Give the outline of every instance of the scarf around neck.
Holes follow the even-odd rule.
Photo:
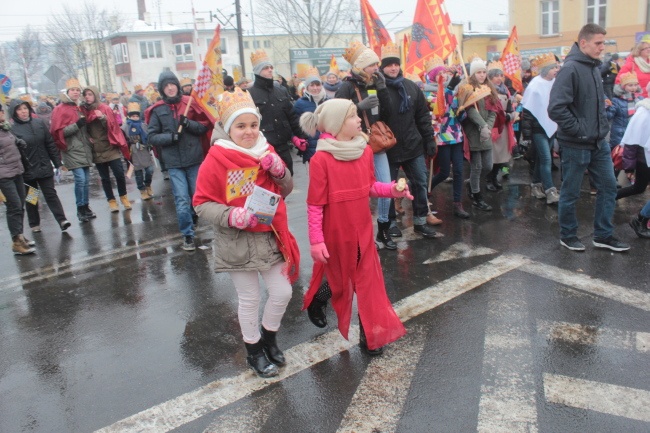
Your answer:
[[[306,95],[314,102],[318,105],[325,99],[326,95],[325,89],[321,86],[321,91],[317,94],[315,95],[310,93],[306,91],[305,94]]]
[[[321,133],[316,148],[316,152],[321,151],[327,152],[333,155],[336,160],[345,161],[351,161],[360,158],[364,151],[367,144],[367,137],[363,134],[356,137],[349,141],[338,141],[330,133]]]
[[[411,102],[404,85],[404,78],[401,72],[396,78],[385,77],[387,85],[397,89],[398,93],[400,96],[400,100],[399,113],[403,114],[410,110],[411,106]]]
[[[242,147],[238,145],[229,139],[224,138],[220,138],[215,141],[214,144],[227,149],[234,150],[252,157],[258,159],[268,150],[269,146],[267,141],[263,134],[260,132],[257,140],[255,144],[252,148],[248,149]]]
[[[326,82],[323,83],[323,86],[327,91],[334,92],[338,91],[342,84],[342,81],[338,81],[337,83],[333,84],[333,85]]]
[[[634,60],[636,64],[641,70],[642,72],[646,73],[650,73],[650,64],[645,60],[641,57],[635,57]]]

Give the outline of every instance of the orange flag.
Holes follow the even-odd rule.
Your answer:
[[[213,123],[218,120],[218,95],[224,92],[222,69],[222,61],[220,35],[220,25],[218,25],[205,55],[202,67],[193,86],[192,93],[192,97],[200,106]]]
[[[523,87],[521,75],[521,58],[518,41],[518,36],[516,26],[514,26],[510,36],[505,46],[500,59],[504,66],[504,75],[512,81],[513,88],[519,92],[523,92]]]
[[[449,27],[451,23],[449,16],[444,7],[444,0],[418,0],[411,35],[405,71],[419,76],[425,72],[425,63],[431,58],[437,56],[445,60],[454,50],[457,45],[457,41],[455,35],[451,33]]]
[[[338,64],[335,56],[332,53],[331,57],[329,69],[328,73],[331,72],[332,72],[338,75],[340,71],[339,70]]]
[[[370,48],[379,56],[381,56],[381,47],[391,41],[390,37],[382,22],[375,11],[369,3],[368,0],[361,0],[361,11],[365,28],[367,33]]]

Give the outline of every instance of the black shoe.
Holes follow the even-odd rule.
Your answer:
[[[96,218],[96,214],[90,209],[89,205],[84,205],[84,208],[86,215],[89,219]]]
[[[572,251],[585,251],[585,246],[580,241],[577,237],[574,237],[570,238],[560,239],[560,244],[568,249]]]
[[[612,251],[619,252],[626,251],[630,249],[629,245],[623,242],[612,236],[606,238],[594,238],[592,242],[595,247],[608,249]]]
[[[327,320],[325,312],[328,303],[322,303],[315,299],[313,299],[307,309],[308,317],[312,323],[316,326],[320,328],[325,328],[327,325]]]
[[[402,233],[400,229],[395,225],[394,225],[389,228],[388,233],[392,238],[402,237]]]
[[[647,226],[649,218],[646,218],[639,214],[636,219],[635,217],[629,224],[633,230],[634,230],[638,237],[647,239],[650,238],[650,231]]]
[[[185,236],[183,246],[182,244],[182,249],[186,251],[194,251],[196,248],[194,241],[194,238],[191,236]]]
[[[383,243],[384,248],[390,250],[396,250],[397,246],[391,238],[389,231],[390,226],[390,222],[384,222],[382,223],[378,221],[378,230],[376,238],[377,242]]]
[[[71,223],[67,220],[63,220],[60,224],[61,231],[65,232],[71,225]]]
[[[253,369],[258,376],[265,378],[276,376],[279,372],[278,367],[269,360],[264,349],[264,345],[262,339],[254,344],[245,343],[246,348],[248,355],[246,359],[249,367]]]
[[[77,216],[80,222],[85,222],[89,221],[89,217],[87,215],[85,210],[85,206],[78,206],[77,209]]]
[[[359,345],[362,350],[367,354],[371,356],[377,356],[383,354],[383,346],[376,349],[369,349],[367,345],[366,337],[364,329],[359,318],[359,333],[360,331],[359,340]]]
[[[424,237],[427,238],[433,238],[437,237],[437,233],[434,229],[429,226],[425,224],[421,224],[423,225],[415,225],[413,226],[414,232],[419,233]]]
[[[491,192],[495,192],[499,190],[498,189],[491,181],[487,181],[489,182],[486,182],[486,189]]]
[[[278,366],[283,366],[286,364],[286,360],[282,351],[277,347],[276,337],[277,331],[270,331],[261,326],[261,334],[265,352],[267,356],[271,361],[273,363]]]
[[[485,202],[482,198],[482,195],[479,191],[478,193],[472,194],[472,200],[473,198],[472,206],[475,207],[480,210],[485,211],[491,211],[492,207]]]
[[[454,202],[454,215],[458,217],[464,219],[466,219],[470,218],[470,214],[463,209],[462,203],[458,202]]]

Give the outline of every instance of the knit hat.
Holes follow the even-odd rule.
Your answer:
[[[350,47],[346,48],[343,56],[353,67],[361,70],[373,64],[380,63],[380,59],[375,52],[367,47],[357,40],[353,40]]]
[[[180,102],[182,94],[180,82],[177,77],[173,72],[169,71],[163,71],[160,75],[158,81],[158,92],[164,101],[170,104],[174,104]],[[164,93],[164,88],[169,84],[174,84],[177,88],[177,92],[176,96],[171,98]],[[149,93],[150,98],[154,98],[154,92]]]
[[[256,115],[261,120],[261,116],[249,92],[243,91],[238,87],[237,87],[231,92],[225,92],[220,95],[219,103],[218,106],[220,119],[219,121],[227,135],[229,134],[229,130],[232,125],[238,116],[248,113]]]
[[[628,73],[624,73],[620,75],[620,84],[621,86],[625,86],[627,84],[639,84],[639,81],[636,73],[634,72],[630,72]]]
[[[130,116],[134,114],[140,115],[141,113],[141,109],[140,105],[136,102],[129,102],[127,108],[127,115]]]
[[[305,81],[304,79],[305,86],[309,86],[311,84],[315,81],[319,82],[321,85],[322,83],[318,69],[314,67],[312,67],[305,71]]]
[[[264,68],[268,66],[273,66],[268,55],[264,50],[259,49],[254,52],[250,56],[253,67],[253,73],[258,76]]]
[[[81,86],[79,82],[76,78],[71,78],[66,81],[66,93],[71,89],[76,88],[81,90]]]
[[[391,41],[381,47],[381,67],[382,69],[389,65],[394,64],[401,65],[400,57],[400,51],[398,46]]]
[[[335,136],[341,131],[343,124],[350,114],[356,113],[356,107],[351,100],[335,98],[324,102],[312,113],[308,112],[303,113],[300,118],[300,125],[304,132],[311,136],[315,135],[316,131],[325,132],[329,133]]]
[[[471,61],[469,71],[469,75],[471,76],[475,74],[477,72],[482,70],[486,71],[487,69],[486,65],[484,61],[478,57],[476,57]]]

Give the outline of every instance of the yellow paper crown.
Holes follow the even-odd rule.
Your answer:
[[[557,62],[554,54],[549,52],[550,53],[541,54],[536,56],[531,59],[531,68],[538,73],[543,68],[552,64],[556,64]]]
[[[81,89],[81,86],[79,82],[76,78],[71,78],[66,81],[66,90],[69,90],[73,88],[77,88]]]
[[[249,93],[240,89],[239,87],[235,87],[233,92],[225,92],[220,95],[218,107],[220,121],[224,126],[230,117],[237,111],[244,108],[249,108],[256,109],[254,101]]]
[[[190,86],[192,85],[192,80],[189,78],[184,78],[180,80],[180,83],[181,87]]]
[[[134,86],[134,93],[139,91],[144,89],[143,88],[142,85],[138,84]]]
[[[320,74],[317,68],[312,66],[313,67],[304,68],[300,69],[297,74],[297,77],[304,80],[308,77],[314,77],[312,76],[320,77]]]
[[[432,70],[434,68],[440,66],[444,66],[444,62],[443,59],[438,56],[434,56],[430,58],[429,58],[425,64],[425,69],[427,72]]]
[[[390,40],[389,42],[381,47],[381,59],[383,60],[387,58],[400,58],[400,51],[399,46],[398,46]]]
[[[253,52],[252,51],[250,58],[251,58],[252,66],[254,67],[263,62],[269,62],[270,64],[270,59],[268,55],[264,50],[260,49],[257,50]]]
[[[488,71],[493,70],[499,70],[503,72],[504,70],[504,66],[502,62],[498,61],[491,61],[487,69]]]
[[[634,72],[630,72],[628,73],[624,73],[620,75],[620,84],[621,86],[625,86],[627,84],[639,84],[639,81],[636,73]]]
[[[404,75],[406,79],[408,79],[416,83],[423,83],[422,79],[417,75],[412,73],[405,73]]]
[[[459,112],[466,108],[491,94],[491,89],[486,85],[482,85],[476,88],[475,88],[470,84],[466,84],[461,86],[458,92]]]
[[[356,40],[353,40],[348,48],[345,49],[343,56],[346,61],[352,65],[353,65],[359,56],[366,48],[362,43]]]
[[[127,113],[129,114],[137,112],[139,115],[140,113],[140,104],[136,102],[129,102],[127,106]]]

